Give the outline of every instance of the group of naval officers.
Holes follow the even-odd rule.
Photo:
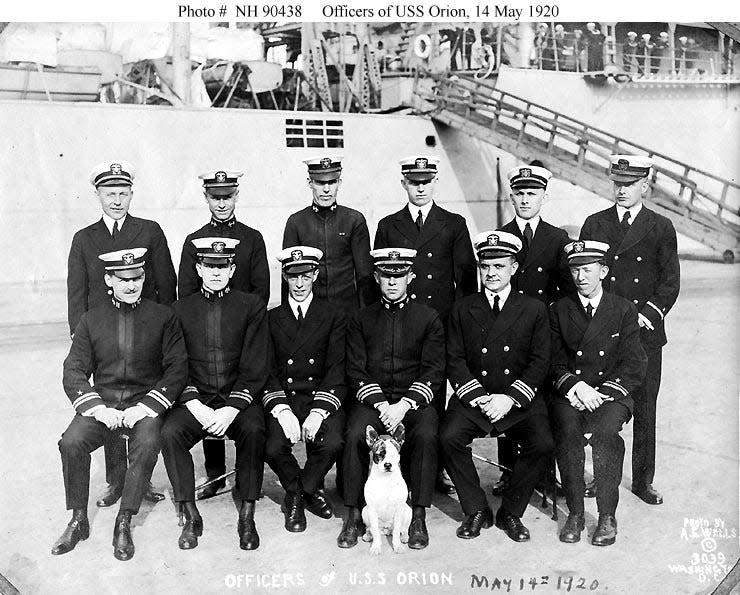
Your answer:
[[[205,524],[196,504],[195,471],[190,450],[202,440],[208,481],[199,499],[213,496],[226,485],[224,436],[234,441],[239,546],[247,551],[260,547],[254,505],[260,497],[265,462],[274,470],[285,492],[282,510],[288,532],[305,531],[307,511],[328,520],[335,514],[324,488],[324,478],[336,462],[338,491],[347,508],[337,545],[352,548],[365,531],[361,513],[368,463],[367,426],[390,435],[403,423],[401,462],[412,509],[407,546],[420,550],[430,543],[425,517],[436,489],[458,495],[464,517],[456,536],[470,540],[494,524],[515,542],[531,539],[521,518],[537,484],[556,459],[569,512],[558,538],[564,543],[578,542],[585,527],[584,497],[595,495],[599,518],[590,542],[601,547],[616,542],[616,515],[625,449],[620,432],[633,416],[632,492],[649,505],[664,501],[654,486],[656,406],[661,374],[661,350],[666,341],[664,320],[680,293],[676,233],[670,221],[644,204],[652,163],[646,156],[614,155],[610,161],[614,206],[587,217],[577,241],[539,216],[552,174],[538,161],[514,167],[507,175],[516,217],[501,228],[470,236],[465,218],[437,205],[438,158],[418,155],[401,161],[401,182],[409,202],[379,222],[372,251],[364,214],[337,202],[342,180],[342,158],[328,155],[306,161],[312,204],[287,218],[281,252],[282,304],[268,311],[270,276],[263,236],[235,218],[241,172],[221,170],[200,175],[211,220],[185,239],[176,276],[165,237],[158,223],[128,214],[135,180],[132,165],[124,161],[104,162],[89,176],[102,208],[102,219],[74,234],[68,260],[68,312],[72,344],[63,366],[63,386],[76,414],[59,441],[69,523],[51,551],[63,555],[89,536],[88,508],[91,452],[104,445],[107,487],[97,506],[120,504],[113,531],[114,556],[121,561],[133,558],[132,519],[144,499],[155,502],[164,498],[149,482],[160,451],[184,524],[177,542],[181,549],[195,549]],[[498,436],[502,477],[494,487],[502,502],[494,516],[472,459],[471,441],[484,436]],[[586,435],[593,455],[593,482],[584,481]],[[292,450],[299,441],[305,442],[306,458],[302,468]]]

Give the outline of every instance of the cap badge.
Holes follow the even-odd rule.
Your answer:
[[[220,183],[224,183],[226,180],[226,173],[222,171],[218,171],[217,173],[216,171],[215,178],[216,182]]]
[[[415,161],[416,168],[421,169],[426,169],[428,166],[428,159],[424,158],[417,158]]]
[[[629,161],[625,159],[619,159],[617,163],[617,169],[621,171],[624,171],[628,169],[629,165]]]
[[[223,252],[225,248],[225,243],[220,241],[217,241],[212,243],[212,249],[217,253],[223,253]]]
[[[111,173],[118,175],[122,172],[122,167],[119,163],[114,163],[110,165],[110,169]]]
[[[582,241],[575,241],[573,244],[573,252],[576,253],[580,253],[584,251],[585,247],[585,243]]]
[[[125,265],[128,265],[133,264],[134,260],[134,254],[132,253],[127,253],[122,255],[122,260]]]
[[[331,159],[327,157],[321,159],[320,164],[323,169],[329,169],[331,166]]]
[[[293,261],[298,261],[303,259],[303,252],[300,250],[293,250],[291,253],[291,257]]]
[[[531,177],[533,171],[529,168],[520,168],[519,173],[520,171],[520,176],[525,177]]]
[[[396,251],[390,251],[388,255],[388,257],[392,260],[396,260],[400,259],[400,252]]]
[[[492,234],[487,237],[487,239],[488,245],[493,246],[494,246],[498,245],[499,241],[499,239],[498,235]]]

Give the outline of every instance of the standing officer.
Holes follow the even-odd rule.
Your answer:
[[[515,217],[500,229],[518,237],[522,243],[522,248],[516,256],[518,267],[511,280],[511,287],[520,293],[537,299],[548,305],[567,294],[576,293],[567,264],[564,248],[569,241],[567,233],[541,219],[540,212],[544,202],[548,196],[548,184],[552,174],[536,159],[529,165],[521,165],[510,170],[507,175],[511,191],[510,198],[515,208]],[[500,464],[512,470],[516,453],[516,445],[509,437],[498,438],[498,455]],[[493,494],[501,495],[510,481],[510,473],[505,471],[493,488]]]
[[[168,305],[176,299],[176,279],[167,242],[161,228],[156,222],[135,217],[128,213],[133,194],[132,186],[135,174],[132,164],[121,160],[112,160],[98,164],[91,172],[89,179],[94,188],[103,212],[101,219],[76,233],[72,241],[68,261],[67,293],[68,297],[68,323],[72,337],[84,312],[109,301],[111,292],[104,282],[104,265],[97,255],[133,246],[141,246],[147,250],[146,279],[142,291],[142,297]],[[104,444],[107,487],[106,492],[97,502],[98,507],[112,506],[121,496],[126,469],[125,447],[122,440],[114,438],[112,442]],[[143,498],[153,502],[161,501],[165,495],[153,491],[149,485]]]
[[[412,518],[408,531],[408,546],[413,549],[424,549],[428,544],[429,538],[425,520],[425,509],[431,505],[437,464],[437,437],[438,415],[435,407],[430,406],[439,389],[444,373],[444,331],[436,311],[409,298],[407,288],[414,275],[411,269],[417,251],[404,248],[385,248],[371,252],[374,261],[375,279],[380,287],[382,299],[356,313],[347,326],[347,375],[351,389],[356,391],[357,401],[348,415],[343,458],[345,504],[349,507],[348,517],[337,540],[339,547],[346,548],[353,547],[364,530],[361,514],[362,495],[368,468],[368,449],[365,437],[368,424],[381,433],[390,433],[403,421],[406,439],[401,448],[401,469],[410,486]]]
[[[591,431],[597,504],[599,516],[597,528],[592,538],[593,545],[606,546],[614,543],[617,531],[615,512],[618,503],[624,456],[624,442],[619,433],[623,425],[629,421],[633,406],[632,393],[644,380],[647,358],[641,344],[636,308],[630,301],[602,290],[602,280],[610,273],[604,259],[610,245],[600,242],[588,240],[572,242],[566,246],[571,273],[577,287],[578,297],[570,296],[557,301],[551,308],[552,369],[555,391],[548,403],[556,444],[556,451],[570,514],[558,538],[565,543],[577,543],[584,528],[584,456],[583,434]]]
[[[270,279],[265,244],[261,233],[237,220],[234,213],[239,194],[238,180],[243,172],[218,170],[205,173],[198,176],[203,182],[205,200],[211,213],[210,222],[187,236],[183,245],[178,277],[178,295],[180,299],[200,291],[201,279],[195,268],[199,260],[193,240],[216,236],[238,240],[234,257],[235,270],[229,287],[247,293],[255,293],[266,305],[269,301]],[[203,444],[205,468],[209,480],[223,476],[225,472],[225,445],[223,441],[205,440]],[[201,499],[213,497],[226,484],[224,479],[207,484],[200,494]]]
[[[145,280],[145,248],[132,248],[99,255],[105,269],[104,282],[112,291],[112,298],[84,313],[78,323],[69,353],[64,362],[63,386],[77,413],[59,442],[62,462],[67,508],[73,511],[72,519],[51,550],[56,555],[69,552],[90,534],[87,514],[91,453],[109,439],[123,442],[122,431],[128,435],[129,464],[122,486],[121,506],[115,522],[113,542],[115,558],[128,561],[135,554],[131,532],[131,517],[137,513],[159,453],[162,416],[185,386],[188,371],[187,356],[180,326],[171,308],[141,297]]]
[[[293,214],[288,218],[283,236],[283,248],[299,245],[309,246],[322,250],[324,257],[319,265],[319,275],[313,289],[316,296],[344,309],[348,315],[374,301],[375,291],[369,254],[370,247],[368,228],[364,217],[359,211],[337,204],[337,195],[341,186],[342,158],[338,156],[328,156],[304,161],[308,168],[308,184],[314,198],[311,205]],[[287,298],[287,293],[283,294],[283,303]]]
[[[189,452],[193,445],[208,435],[219,437],[226,435],[236,442],[236,477],[235,496],[240,503],[238,529],[241,549],[250,550],[259,547],[259,537],[254,522],[255,502],[259,496],[262,482],[265,427],[263,411],[256,396],[262,391],[268,375],[269,332],[267,328],[265,306],[259,296],[232,289],[228,285],[235,272],[234,258],[239,240],[225,237],[210,237],[193,239],[197,257],[196,272],[203,279],[200,292],[179,299],[174,306],[182,326],[188,353],[189,371],[188,383],[162,428],[162,447],[165,464],[173,489],[174,499],[184,510],[186,521],[178,541],[180,549],[196,548],[204,524],[195,503],[195,483],[192,457]]]
[[[441,208],[434,201],[438,183],[438,171],[439,159],[432,156],[417,156],[401,160],[401,184],[408,195],[408,203],[399,211],[384,218],[379,222],[373,248],[378,249],[396,246],[417,250],[412,269],[414,277],[409,286],[410,298],[435,309],[439,313],[441,322],[445,326],[454,301],[476,291],[475,260],[469,233],[464,217]],[[434,404],[441,419],[445,410],[447,381],[443,379],[439,392],[434,400]],[[437,488],[446,493],[454,493],[454,488],[445,473],[439,473],[437,483]]]
[[[440,429],[441,453],[458,493],[463,511],[467,516],[457,531],[457,536],[466,539],[478,537],[481,529],[492,526],[493,518],[472,459],[470,444],[474,438],[505,432],[522,448],[515,463],[509,485],[503,493],[501,506],[496,515],[496,526],[504,530],[513,541],[529,541],[530,533],[520,520],[554,447],[544,403],[538,392],[549,371],[550,341],[547,308],[542,302],[512,291],[510,280],[518,266],[516,256],[522,247],[519,238],[507,232],[491,231],[477,235],[474,242],[483,291],[456,302],[450,317],[447,340],[447,370],[455,391]]]
[[[580,234],[580,238],[602,241],[611,245],[605,259],[611,273],[604,279],[604,289],[631,300],[637,308],[641,340],[648,359],[645,381],[635,392],[632,464],[632,491],[648,504],[662,504],[662,495],[651,486],[655,474],[656,414],[656,403],[660,385],[662,362],[662,347],[667,342],[664,324],[664,319],[678,297],[680,286],[680,271],[675,230],[670,220],[646,207],[642,202],[649,186],[648,178],[652,164],[651,158],[631,155],[612,155],[611,160],[610,178],[612,182],[616,205],[591,215],[585,221]]]
[[[334,512],[322,489],[322,481],[343,449],[344,412],[340,407],[346,394],[345,373],[345,322],[343,312],[313,295],[312,288],[319,274],[318,269],[322,254],[321,250],[305,246],[293,246],[281,251],[277,257],[282,265],[282,275],[288,286],[288,302],[271,310],[268,315],[273,349],[273,371],[264,392],[263,402],[267,415],[267,441],[265,447],[266,461],[276,473],[286,492],[284,506],[286,530],[293,532],[305,531],[306,526],[304,506],[321,518],[331,518]],[[302,470],[292,452],[292,446],[301,439],[306,442],[306,463]]]

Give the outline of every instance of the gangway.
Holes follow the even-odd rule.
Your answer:
[[[721,253],[725,261],[731,262],[740,257],[740,185],[734,181],[725,179],[546,107],[496,88],[487,81],[458,74],[454,75],[433,75],[434,83],[431,89],[422,86],[417,76],[413,92],[423,100],[432,104],[430,115],[434,121],[451,126],[525,160],[546,158],[548,168],[556,176],[604,197],[611,197],[611,184],[608,178],[609,156],[613,154],[644,154],[655,160],[646,201],[654,210],[670,218],[679,232]]]

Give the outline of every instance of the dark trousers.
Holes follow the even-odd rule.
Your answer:
[[[656,404],[661,381],[662,363],[662,348],[650,349],[644,347],[648,358],[646,377],[642,385],[633,393],[634,407],[633,441],[632,454],[632,484],[636,486],[651,484],[654,478],[655,472],[656,440]]]
[[[126,471],[128,463],[126,453],[125,442],[121,439],[120,435],[111,431],[104,441],[104,457],[106,473],[106,480],[109,485],[114,486],[122,485],[125,479]]]
[[[411,504],[428,507],[431,505],[437,468],[438,444],[438,416],[434,407],[429,406],[415,410],[409,410],[402,421],[405,429],[405,440],[401,449],[401,469],[411,493]],[[361,506],[364,502],[363,492],[369,469],[369,449],[366,443],[366,427],[370,424],[380,435],[388,433],[381,421],[377,409],[355,402],[349,414],[345,430],[345,445],[343,457],[343,471],[344,501],[347,506]]]
[[[339,410],[328,417],[322,422],[314,441],[306,443],[306,462],[302,470],[292,451],[293,445],[286,437],[282,428],[275,417],[266,413],[267,439],[265,446],[265,460],[277,475],[283,488],[288,492],[297,492],[301,490],[308,494],[314,494],[323,484],[324,478],[342,451],[345,415],[343,410]],[[306,411],[301,415],[296,414],[302,425],[310,411]]]
[[[512,470],[516,460],[518,450],[518,446],[512,439],[505,435],[497,438],[498,453],[498,460],[500,464]]]
[[[139,509],[144,492],[148,485],[159,453],[162,421],[160,417],[152,418],[146,417],[137,422],[132,429],[123,428],[111,431],[102,423],[91,417],[76,415],[59,441],[64,479],[67,509],[87,509],[89,490],[91,453],[100,447],[108,439],[124,441],[122,437],[124,433],[128,435],[128,466],[124,476],[121,509],[137,513]]]
[[[593,412],[575,410],[565,399],[559,398],[550,405],[550,417],[555,437],[557,459],[568,508],[571,513],[584,513],[584,467],[585,463],[584,442],[584,433],[592,433],[591,439],[597,507],[600,514],[615,514],[619,498],[619,486],[621,481],[625,449],[624,441],[619,433],[623,425],[629,421],[631,415],[627,407],[618,402],[606,402]]]
[[[218,440],[203,440],[204,465],[208,479],[213,479],[221,476],[226,473],[226,465],[225,442]]]
[[[169,413],[162,429],[162,451],[166,469],[173,487],[174,501],[179,502],[195,500],[195,481],[193,461],[189,450],[208,434],[185,406],[177,406]],[[235,441],[236,455],[236,498],[242,500],[256,500],[259,496],[263,478],[264,462],[263,455],[265,440],[265,425],[263,409],[260,405],[254,403],[245,409],[239,412],[226,432],[226,436]]]
[[[518,517],[522,516],[536,485],[554,449],[554,444],[547,416],[533,413],[506,430],[506,434],[515,444],[519,444],[521,449],[514,465],[509,487],[502,495],[502,508]],[[486,435],[485,431],[462,412],[456,409],[450,409],[440,427],[440,437],[441,451],[447,469],[456,488],[463,511],[467,516],[488,506],[486,495],[480,485],[480,480],[472,458],[471,444],[474,438],[479,438]]]

